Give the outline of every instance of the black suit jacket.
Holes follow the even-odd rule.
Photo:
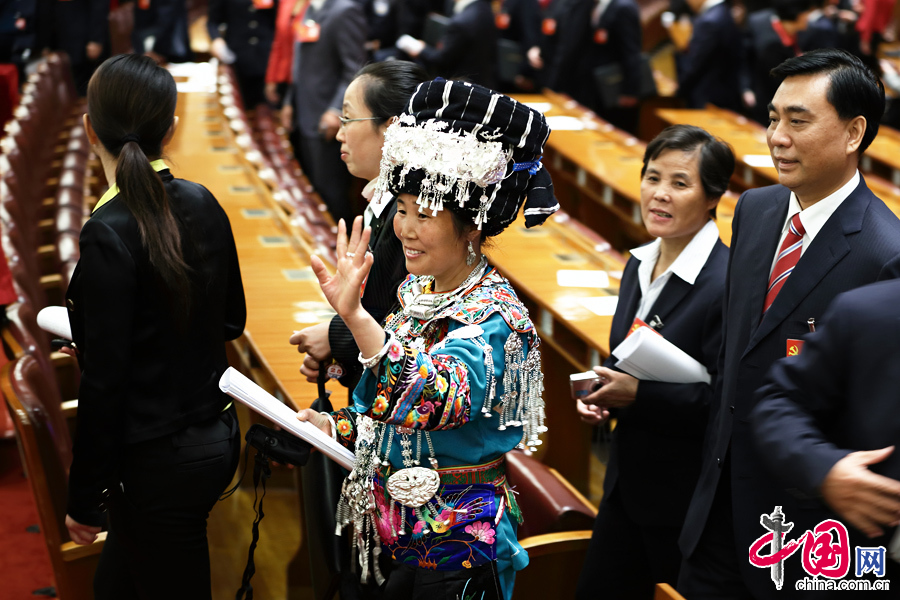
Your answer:
[[[798,32],[798,44],[803,51],[807,52],[815,49],[840,47],[840,35],[836,24],[828,17],[824,15],[820,15],[817,19],[809,21],[806,29]]]
[[[640,85],[640,75],[642,36],[639,9],[633,0],[613,0],[605,10],[596,28],[592,25],[591,18],[595,5],[594,0],[557,0],[551,8],[557,24],[548,84],[551,89],[568,94],[581,103],[597,111],[601,108],[592,73],[598,67],[613,64],[621,64],[623,79],[621,89],[621,94],[637,96]]]
[[[434,75],[449,78],[463,78],[492,89],[497,89],[497,46],[498,34],[491,5],[487,0],[475,0],[458,14],[453,15],[438,47],[426,46],[418,57]]]
[[[82,374],[79,396],[78,426],[69,483],[69,512],[76,521],[94,526],[103,523],[99,508],[102,491],[118,484],[120,458],[127,445],[158,438],[208,418],[223,410],[230,400],[218,389],[218,380],[227,367],[224,343],[242,334],[246,312],[237,254],[228,218],[215,199],[202,185],[174,179],[168,170],[160,172],[180,228],[184,258],[190,268],[193,302],[186,326],[178,327],[156,269],[151,265],[133,216],[118,196],[94,212],[80,234],[81,256],[66,295],[73,337],[78,348]]]
[[[764,386],[758,391],[759,401],[751,415],[761,456],[786,487],[803,499],[815,499],[826,475],[838,460],[853,451],[881,449],[892,445],[900,447],[900,315],[900,281],[893,280],[870,285],[838,296],[823,319],[827,324],[806,337],[806,343],[800,356],[782,359],[775,363]],[[870,466],[874,472],[900,481],[900,452],[896,451],[883,462]],[[853,543],[869,547],[889,544],[892,529],[881,539],[867,539],[861,532],[852,531]]]
[[[252,0],[209,0],[207,27],[211,40],[222,37],[236,56],[234,68],[241,77],[265,77],[275,28],[276,15],[278,8],[277,0],[273,2],[272,9],[256,9]],[[224,26],[224,31],[220,30],[220,26]]]
[[[741,39],[740,31],[734,21],[728,3],[720,3],[696,17],[693,22],[693,32],[687,52],[679,61],[679,92],[690,108],[704,108],[708,103],[733,110],[739,110],[741,94],[739,72],[744,59],[742,46],[735,41]]]
[[[779,185],[745,191],[736,207],[724,302],[724,332],[717,387],[700,479],[690,507],[680,541],[684,556],[692,555],[708,518],[722,469],[730,452],[734,527],[738,556],[744,556],[751,543],[764,532],[759,523],[761,513],[770,514],[777,504],[802,528],[811,520],[800,515],[798,505],[769,474],[756,451],[749,418],[755,403],[755,393],[772,363],[786,355],[786,340],[801,338],[808,330],[807,319],[825,322],[825,309],[838,294],[882,279],[900,276],[900,220],[861,182],[831,216],[801,258],[763,319],[762,311],[771,266],[787,212],[790,191]],[[741,560],[742,575],[756,596],[766,597],[776,592],[767,570],[754,568],[747,560]]]
[[[369,245],[374,256],[374,260],[361,301],[362,307],[380,322],[386,317],[391,309],[397,302],[397,289],[407,275],[407,271],[402,246],[393,229],[393,221],[397,210],[396,199],[392,199],[380,217],[372,225],[373,230]],[[345,374],[339,382],[352,389],[356,385],[364,369],[358,360],[359,349],[351,333],[341,318],[336,315],[332,318],[329,328],[329,342],[333,358],[344,366]]]
[[[756,98],[756,105],[751,112],[754,119],[766,125],[768,121],[768,107],[780,83],[769,75],[771,70],[786,60],[796,56],[794,46],[785,46],[772,26],[773,11],[767,9],[749,15],[745,25],[745,40],[744,45],[745,59],[741,64],[741,90],[752,90]]]
[[[711,384],[681,384],[640,380],[635,403],[616,412],[618,422],[614,432],[604,485],[604,495],[608,496],[617,488],[625,509],[633,520],[648,525],[681,526],[700,471],[702,445],[713,391]],[[706,366],[715,382],[721,335],[722,301],[729,249],[718,240],[693,286],[673,274],[648,314],[658,316],[664,325],[657,329],[666,339]],[[610,334],[610,349],[615,348],[624,340],[634,320],[641,297],[638,275],[639,260],[632,257],[626,265],[619,293],[619,301]],[[617,360],[611,356],[605,365],[611,367]],[[665,499],[661,501],[659,490],[665,490]]]

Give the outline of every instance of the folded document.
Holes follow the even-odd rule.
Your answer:
[[[37,324],[44,330],[49,332],[58,338],[62,338],[68,340],[72,340],[72,335],[67,308],[60,306],[49,306],[40,310],[37,316]]]
[[[310,423],[298,420],[294,411],[234,368],[230,366],[220,379],[219,386],[221,390],[246,405],[254,411],[264,416],[277,425],[305,441],[348,470],[352,470],[355,463],[355,455]]]
[[[630,335],[611,352],[618,360],[615,367],[641,380],[660,381],[675,383],[710,383],[711,378],[705,366],[648,327],[642,326]]]

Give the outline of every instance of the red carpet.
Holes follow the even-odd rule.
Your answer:
[[[25,528],[39,524],[39,520],[29,481],[24,476],[16,454],[14,450],[6,455],[16,455],[13,465],[0,471],[0,563],[3,576],[0,585],[0,600],[33,600],[43,597],[31,595],[34,590],[55,585],[50,561],[43,536],[39,533],[28,533]],[[11,440],[2,442],[3,445],[15,443]]]

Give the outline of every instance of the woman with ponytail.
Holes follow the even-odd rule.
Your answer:
[[[224,343],[241,335],[247,314],[236,250],[228,218],[211,193],[200,185],[174,178],[160,156],[175,130],[176,85],[171,75],[148,58],[131,54],[109,58],[94,74],[88,88],[88,113],[83,117],[88,138],[101,161],[111,188],[102,196],[80,235],[81,258],[67,293],[67,306],[82,373],[76,438],[69,482],[67,525],[72,542],[90,544],[105,524],[109,531],[94,581],[95,598],[211,598],[206,522],[208,513],[234,474],[241,442],[234,408],[218,388],[218,379],[227,367]]]

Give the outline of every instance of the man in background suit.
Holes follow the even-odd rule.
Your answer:
[[[724,306],[724,329],[717,390],[705,446],[701,475],[679,540],[684,558],[678,589],[691,600],[785,596],[791,593],[785,588],[779,596],[767,570],[754,568],[748,560],[750,544],[764,533],[759,518],[780,506],[801,532],[817,514],[802,513],[796,502],[765,470],[754,444],[748,418],[755,404],[754,394],[772,363],[787,354],[792,341],[808,331],[807,319],[822,320],[827,306],[839,293],[900,274],[900,222],[867,187],[857,170],[859,157],[875,137],[885,101],[882,83],[858,58],[837,49],[823,49],[787,60],[771,73],[782,81],[769,106],[768,144],[782,184],[744,192],[735,211]],[[784,587],[793,590],[801,561],[788,561]]]
[[[493,89],[498,88],[497,71],[497,47],[498,33],[491,4],[486,0],[454,0],[453,14],[445,32],[437,46],[429,46],[423,41],[404,34],[397,42],[397,47],[424,65],[432,75],[448,78],[460,78]]]
[[[693,30],[688,49],[678,62],[679,95],[685,99],[689,108],[703,108],[710,103],[720,107],[740,111],[740,91],[739,68],[743,60],[742,46],[734,42],[740,39],[741,34],[733,18],[729,4],[722,0],[687,0],[696,16],[693,21]]]
[[[547,86],[556,91],[567,94],[619,127],[634,132],[637,124],[637,105],[640,88],[642,33],[639,10],[634,0],[557,0],[552,8],[555,31],[551,35],[553,40],[552,63],[548,64],[549,70]],[[622,78],[617,106],[602,106],[593,72],[598,68],[612,64],[620,65]]]
[[[292,83],[285,101],[286,108],[293,111],[293,124],[295,131],[295,151],[301,166],[336,221],[342,218],[349,223],[352,219],[349,194],[351,177],[340,157],[340,143],[335,139],[340,123],[344,92],[366,58],[364,47],[368,33],[362,6],[354,0],[311,0],[299,20],[300,26],[295,27],[295,35]]]
[[[823,318],[828,324],[807,337],[800,356],[776,361],[765,386],[759,390],[760,401],[751,415],[760,453],[773,472],[801,499],[823,502],[837,514],[828,515],[856,528],[850,530],[850,546],[877,547],[890,545],[900,511],[900,396],[897,392],[900,387],[900,281],[894,280],[869,285],[838,296]],[[886,559],[885,579],[900,579],[900,563]],[[794,529],[793,539],[803,534]]]
[[[741,85],[743,100],[749,111],[749,116],[763,124],[767,124],[767,103],[773,96],[777,88],[776,82],[769,75],[770,71],[784,61],[800,54],[797,38],[798,34],[807,27],[807,16],[814,8],[814,0],[774,0],[772,9],[763,9],[750,14],[747,18],[745,25],[744,53],[746,58],[738,67],[741,77]]]
[[[68,55],[75,85],[80,96],[86,96],[88,82],[99,63],[108,37],[108,24],[109,4],[108,0],[71,0],[67,1],[39,2],[37,6],[37,33],[38,49],[61,50]]]

